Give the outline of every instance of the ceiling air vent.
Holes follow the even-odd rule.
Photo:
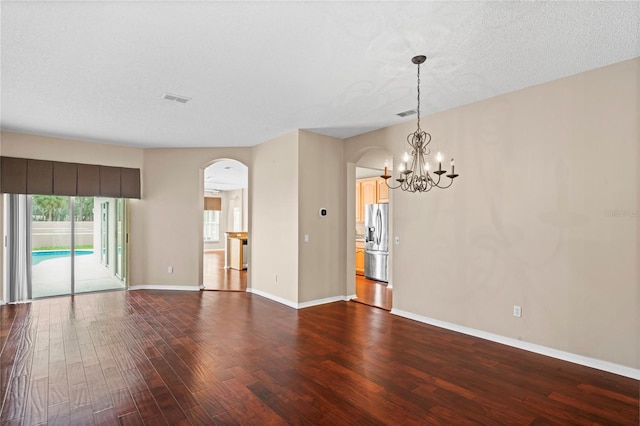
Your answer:
[[[400,117],[404,117],[412,115],[417,113],[418,112],[414,109],[413,109],[402,112],[395,114]]]
[[[162,96],[161,98],[166,100],[175,101],[183,104],[192,99],[190,98],[185,96],[172,94],[165,92]]]

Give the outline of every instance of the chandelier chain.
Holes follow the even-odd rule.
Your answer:
[[[419,133],[421,129],[420,124],[420,64],[418,64],[417,67],[417,127]]]

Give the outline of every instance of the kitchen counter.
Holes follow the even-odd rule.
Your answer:
[[[248,252],[247,248],[248,240],[248,232],[225,232],[225,268],[230,268],[240,270],[247,269],[248,259]]]

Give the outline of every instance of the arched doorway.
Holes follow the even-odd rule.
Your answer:
[[[247,285],[247,270],[249,266],[248,205],[248,168],[240,162],[232,159],[217,159],[204,169],[203,178],[203,285],[205,290],[232,291],[246,291]]]
[[[393,166],[393,159],[391,154],[384,150],[378,149],[370,149],[365,152],[355,164],[355,230],[356,238],[354,243],[355,255],[355,291],[356,297],[354,301],[388,310],[392,309],[392,284],[390,271],[392,250],[391,231],[391,193],[381,177],[386,166],[391,170]]]

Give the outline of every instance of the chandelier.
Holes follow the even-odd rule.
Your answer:
[[[387,186],[392,189],[401,189],[408,192],[427,192],[434,188],[444,189],[451,186],[454,178],[458,176],[455,172],[454,158],[452,158],[450,163],[451,167],[451,173],[446,175],[450,180],[447,185],[440,183],[442,177],[447,171],[442,168],[442,154],[438,152],[436,158],[437,168],[432,172],[436,177],[432,176],[430,170],[431,164],[425,160],[425,156],[430,154],[431,152],[428,146],[431,140],[431,135],[420,128],[420,64],[425,62],[426,56],[420,55],[412,58],[412,63],[417,64],[417,130],[407,136],[407,141],[410,146],[410,154],[405,151],[402,161],[399,166],[399,177],[395,180],[399,183],[396,187],[389,185],[389,179],[393,177],[388,172],[388,168],[385,164],[384,174],[380,177],[384,179]]]

